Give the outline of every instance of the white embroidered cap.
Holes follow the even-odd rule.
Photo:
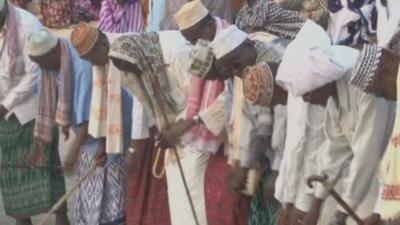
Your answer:
[[[184,30],[189,28],[195,25],[199,22],[209,14],[209,11],[203,4],[200,0],[195,0],[187,3],[183,5],[180,9],[175,15],[175,19],[178,26],[180,30]]]
[[[216,58],[219,59],[231,52],[241,45],[248,37],[248,36],[245,32],[241,31],[238,27],[234,25],[230,25],[228,28],[224,29],[218,33],[217,34],[211,44],[212,49],[213,48]]]
[[[41,29],[37,31],[36,31],[29,36],[28,41],[28,45],[27,49],[28,51],[28,55],[33,56],[41,56],[46,54],[56,47],[58,43],[58,38],[53,35],[46,29]]]

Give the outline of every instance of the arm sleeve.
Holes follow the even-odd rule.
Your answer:
[[[225,87],[225,91],[221,93],[211,106],[204,110],[199,113],[199,115],[208,130],[216,136],[220,135],[224,129],[226,125],[225,117],[226,107],[226,101],[227,91]]]
[[[73,93],[74,98],[73,103],[73,116],[75,125],[80,125],[85,122],[88,122],[90,117],[90,112],[92,93],[92,66],[87,62],[80,59],[73,59],[71,63],[79,62],[78,65],[74,65],[74,69],[75,77],[73,90],[74,94]],[[78,56],[70,56],[73,57],[80,57]]]
[[[352,155],[352,151],[350,145],[345,136],[339,123],[339,110],[333,98],[329,98],[327,106],[327,114],[325,120],[325,132],[327,140],[322,152],[321,153],[321,158],[319,167],[321,175],[327,175],[330,182],[336,182],[342,170],[346,163],[351,159]],[[322,199],[326,199],[328,195],[328,192],[323,185],[318,183],[315,190],[315,197]]]
[[[353,209],[359,205],[367,194],[373,181],[375,181],[380,160],[386,148],[393,126],[395,114],[395,103],[382,98],[375,97],[374,95],[362,93],[358,109],[353,145],[352,144],[353,155],[350,167],[350,174],[345,178],[346,187],[343,198],[349,205]],[[345,213],[344,209],[339,209]]]
[[[17,64],[23,62],[24,66],[24,74],[22,79],[17,86],[10,90],[5,98],[1,104],[10,112],[15,106],[20,104],[24,102],[28,99],[32,97],[38,90],[37,86],[39,81],[40,71],[39,67],[34,63],[32,62],[27,54],[26,47],[27,40],[30,34],[39,29],[42,28],[41,24],[38,22],[30,24],[32,26],[28,26],[29,30],[25,32],[24,43],[22,47],[22,52],[21,57],[17,57]]]

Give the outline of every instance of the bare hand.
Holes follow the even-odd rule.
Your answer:
[[[363,224],[366,225],[379,225],[383,223],[383,222],[380,217],[381,216],[377,214],[373,214],[363,220]]]
[[[71,176],[75,174],[76,170],[76,166],[77,164],[80,151],[80,147],[81,147],[80,143],[75,140],[75,142],[71,144],[71,146],[68,152],[64,162],[63,164],[64,166],[64,172],[66,176]]]
[[[167,129],[162,131],[160,135],[158,136],[157,141],[157,147],[164,149],[172,148],[178,144],[182,135],[184,134],[191,128],[195,125],[194,121],[190,120],[180,120]]]
[[[335,215],[335,217],[333,223],[330,224],[333,225],[346,225],[346,221],[348,216],[346,216],[348,215],[342,212],[338,211],[337,211]]]
[[[228,175],[228,190],[233,193],[240,194],[241,194],[241,191],[245,188],[247,180],[247,169],[242,167],[234,167],[236,168],[232,168]]]
[[[68,126],[62,126],[61,129],[61,131],[64,136],[64,141],[68,141],[68,140],[70,136],[69,129],[71,128]]]

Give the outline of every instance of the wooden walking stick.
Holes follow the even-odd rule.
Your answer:
[[[48,212],[43,216],[38,224],[39,225],[45,225],[47,221],[48,221],[52,214],[54,214],[59,208],[63,206],[68,199],[78,188],[90,175],[92,175],[95,170],[96,170],[97,164],[93,164],[89,171],[83,176],[79,179],[79,180],[72,188],[72,189],[67,192],[55,205],[51,208],[49,212]],[[112,164],[111,163],[105,166],[106,167],[107,167]]]
[[[200,225],[197,214],[195,210],[194,204],[189,189],[184,172],[180,159],[177,149],[174,146],[171,150],[173,152],[177,162],[182,181],[184,185],[185,190],[190,206],[191,211],[196,225]],[[157,77],[149,76],[149,78],[151,81],[151,86],[152,84],[154,90],[156,90],[155,92],[157,104],[159,105],[162,116],[165,123],[168,128],[171,125],[169,120],[168,119],[164,105],[165,102],[162,100],[164,99],[161,92],[162,90],[161,86]],[[158,73],[160,69],[165,69],[167,65],[164,65],[159,68],[154,68],[153,64],[146,58],[148,57],[144,57],[143,59],[148,65],[154,74]],[[157,165],[153,166],[153,173],[156,173],[156,166]],[[144,49],[139,49],[140,52],[141,50],[142,55],[146,55],[143,50]],[[159,148],[158,151],[160,150]]]
[[[334,188],[332,184],[327,181],[328,180],[328,176],[324,176],[312,175],[314,176],[310,176],[307,180],[308,186],[313,189],[313,184],[314,182],[318,182],[322,184],[332,197],[338,202],[340,206],[344,208],[350,217],[359,225],[364,225],[363,221],[351,208],[341,197]]]

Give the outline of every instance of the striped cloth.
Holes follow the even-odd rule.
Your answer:
[[[55,75],[52,71],[44,70],[42,72],[41,87],[39,93],[39,99],[38,114],[36,118],[34,132],[34,137],[41,143],[47,144],[51,142],[54,128],[56,123],[60,126],[64,126],[68,127],[71,123],[72,100],[72,76],[71,55],[67,40],[60,39],[61,53],[61,65],[59,75],[61,81],[58,86]],[[58,93],[56,92],[58,87]]]
[[[197,115],[200,111],[204,110],[210,107],[222,92],[224,89],[224,84],[218,80],[210,81],[206,81],[196,76],[192,76],[191,79],[189,95],[187,103],[187,110],[186,114],[187,118],[192,118]],[[215,154],[218,150],[221,143],[218,137],[211,133],[204,124],[194,127],[182,137],[182,142],[185,143],[190,144],[195,147],[199,151],[209,154]]]
[[[141,33],[144,29],[144,19],[141,5],[140,1],[134,0],[127,0],[124,6],[121,6],[116,3],[116,0],[104,0],[101,7],[100,18],[99,29],[106,32],[115,33],[123,33],[134,32]]]
[[[10,67],[10,77],[14,77],[15,76],[16,64],[16,60],[19,49],[18,42],[17,34],[17,14],[16,10],[12,4],[8,3],[7,15],[4,28],[2,32],[5,38],[5,41],[7,45],[7,53],[10,59],[9,65]]]

